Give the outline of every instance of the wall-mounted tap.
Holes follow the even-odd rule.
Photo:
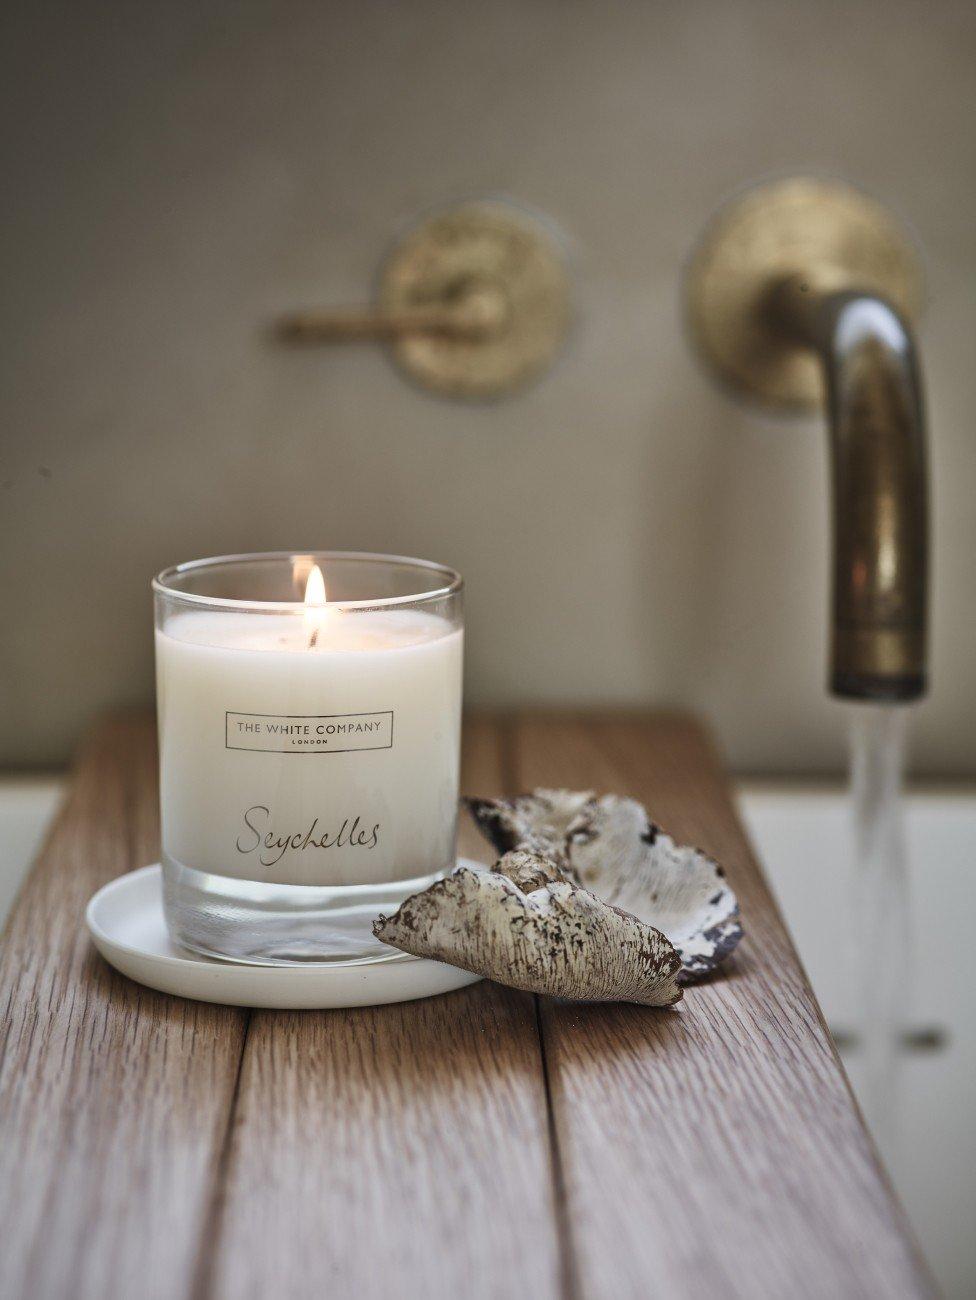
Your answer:
[[[909,322],[921,306],[922,280],[917,254],[909,241],[874,202],[847,186],[811,178],[797,178],[757,187],[719,213],[695,253],[688,275],[688,318],[696,342],[708,363],[739,390],[774,406],[805,409],[824,404],[829,417],[833,495],[833,580],[830,690],[842,697],[894,701],[914,700],[925,692],[928,546],[926,441],[919,367]]]
[[[320,308],[289,313],[276,321],[275,334],[283,342],[308,344],[377,341],[389,344],[396,362],[418,383],[443,395],[466,398],[500,398],[520,389],[543,373],[562,346],[571,317],[568,274],[550,228],[526,211],[510,202],[482,200],[443,210],[421,222],[398,242],[382,265],[374,303],[358,308]]]

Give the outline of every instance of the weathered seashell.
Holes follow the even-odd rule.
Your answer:
[[[422,892],[407,899],[392,917],[380,917],[372,927],[377,938],[413,955],[440,960],[525,991],[584,1001],[625,1001],[659,1007],[673,1005],[683,996],[676,980],[682,961],[665,935],[562,875],[550,857],[516,850],[503,856],[494,869],[462,867]]]
[[[538,789],[531,794],[509,799],[467,798],[465,802],[478,826],[499,853],[505,853],[519,847],[538,852],[555,859],[563,871],[569,870],[568,849],[570,838],[575,828],[586,821],[595,801],[593,791],[576,792],[560,789]]]
[[[709,974],[732,952],[742,937],[737,899],[725,879],[723,869],[698,849],[678,845],[649,818],[643,806],[635,800],[612,795],[595,798],[592,793],[541,789],[511,800],[472,799],[467,801],[476,822],[497,850],[504,853],[523,843],[550,855],[563,872],[609,903],[662,930],[681,956],[683,982]]]

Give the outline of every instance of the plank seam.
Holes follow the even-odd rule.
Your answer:
[[[247,1009],[241,1037],[241,1049],[232,1093],[217,1158],[208,1209],[202,1221],[199,1248],[190,1293],[194,1300],[204,1300],[211,1294],[217,1242],[222,1230],[226,1200],[227,1182],[247,1046],[253,1015],[253,1009]]]
[[[555,1209],[556,1235],[559,1248],[560,1290],[566,1300],[579,1300],[581,1290],[571,1224],[563,1158],[558,1138],[550,1072],[539,995],[532,995],[546,1108],[550,1171]],[[499,716],[499,756],[506,793],[511,795],[519,793],[520,787],[518,755],[518,714],[506,714]]]
[[[546,1051],[544,1030],[539,995],[533,995],[534,1007],[546,1104],[551,1174],[556,1215],[556,1231],[559,1244],[560,1272],[560,1290],[567,1300],[579,1300],[581,1289],[569,1214],[569,1206],[564,1167],[557,1132],[550,1074]]]

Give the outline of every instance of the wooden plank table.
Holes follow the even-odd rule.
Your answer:
[[[483,984],[423,1002],[343,1012],[250,1012],[183,1001],[141,988],[113,972],[91,949],[81,924],[85,901],[104,881],[155,858],[158,844],[154,734],[150,716],[138,712],[104,720],[83,748],[67,800],[12,913],[0,955],[0,1294],[7,1300],[58,1298],[282,1297],[505,1297],[916,1297],[934,1290],[871,1146],[810,988],[735,814],[715,753],[698,725],[683,716],[479,715],[465,724],[465,789],[487,795],[545,784],[632,793],[677,839],[697,844],[724,863],[742,902],[747,938],[723,977],[690,989],[677,1010],[561,1004]],[[468,826],[463,851],[487,856]]]

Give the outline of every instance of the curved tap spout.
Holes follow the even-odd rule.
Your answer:
[[[915,318],[924,298],[922,270],[915,246],[878,204],[851,186],[821,178],[799,176],[763,184],[734,199],[716,215],[696,249],[688,274],[688,321],[703,356],[725,380],[745,394],[780,409],[812,409],[826,404],[830,430],[833,510],[832,611],[829,686],[835,695],[864,700],[909,701],[926,690],[926,635],[928,548],[926,439],[919,367],[909,321]]]
[[[928,546],[926,437],[920,371],[910,328],[896,310],[877,295],[848,291],[815,295],[800,278],[790,278],[773,288],[770,306],[781,327],[820,356],[826,381],[832,467],[833,507],[832,622],[830,688],[837,696],[903,702],[921,696],[926,688],[926,637]]]

